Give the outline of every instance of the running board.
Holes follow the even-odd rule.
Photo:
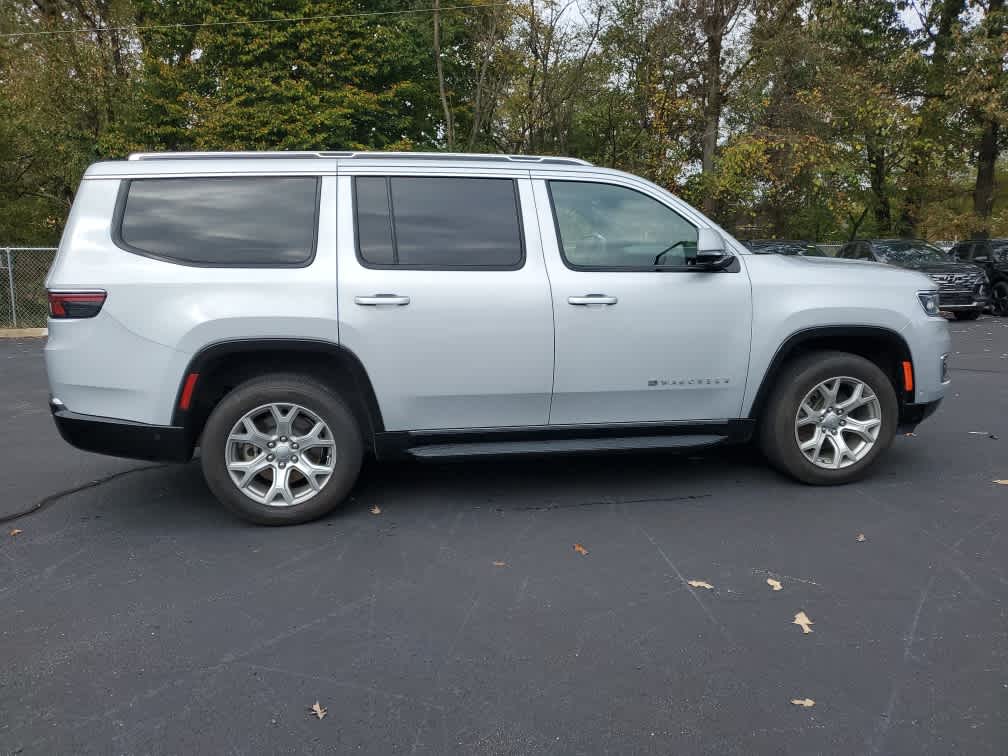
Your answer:
[[[624,451],[639,450],[688,449],[712,446],[728,440],[728,435],[659,435],[652,436],[560,439],[433,444],[406,448],[406,453],[416,458],[425,459],[455,457],[594,452]]]

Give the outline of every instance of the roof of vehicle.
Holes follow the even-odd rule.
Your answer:
[[[335,173],[341,165],[372,166],[407,165],[434,169],[445,168],[473,170],[544,169],[610,171],[577,158],[556,156],[462,153],[356,151],[262,151],[258,152],[146,152],[130,154],[126,160],[97,162],[89,167],[84,176],[94,178],[133,175],[156,175],[190,173],[268,174],[283,173]]]

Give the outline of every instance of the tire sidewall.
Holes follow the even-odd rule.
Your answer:
[[[895,435],[899,413],[898,400],[889,378],[873,363],[856,355],[828,353],[798,362],[786,385],[782,386],[771,405],[764,429],[764,444],[772,461],[792,476],[803,482],[816,485],[836,485],[855,481],[866,474],[879,456],[889,447]],[[795,419],[800,403],[813,388],[824,380],[839,377],[851,377],[862,381],[869,386],[879,399],[882,416],[882,426],[874,446],[865,457],[849,467],[837,470],[823,469],[812,464],[799,449],[795,433]]]
[[[201,439],[201,464],[207,484],[216,497],[230,510],[245,520],[264,525],[282,525],[303,523],[328,514],[344,500],[356,481],[363,459],[363,447],[360,431],[352,412],[342,400],[319,384],[294,376],[278,376],[252,380],[234,389],[215,407],[206,424]],[[241,417],[256,407],[274,403],[297,404],[317,414],[328,426],[336,443],[337,459],[334,472],[321,491],[307,501],[287,507],[275,507],[258,503],[241,492],[233,482],[226,467],[226,443],[231,430]]]

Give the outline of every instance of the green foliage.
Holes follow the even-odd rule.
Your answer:
[[[49,245],[57,239],[81,174],[89,163],[139,150],[338,149],[443,149],[570,154],[643,175],[713,212],[718,221],[744,236],[802,237],[821,241],[906,231],[935,238],[961,237],[978,229],[1008,235],[1003,152],[1008,131],[1007,39],[1003,0],[780,0],[581,0],[576,6],[560,0],[471,0],[464,12],[443,1],[436,47],[431,1],[409,0],[10,0],[0,6],[0,33],[81,30],[74,33],[0,38],[0,242]]]

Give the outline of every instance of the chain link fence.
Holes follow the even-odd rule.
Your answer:
[[[0,328],[30,328],[45,327],[47,323],[48,302],[44,280],[56,254],[56,248],[24,247],[0,247],[0,318]]]

